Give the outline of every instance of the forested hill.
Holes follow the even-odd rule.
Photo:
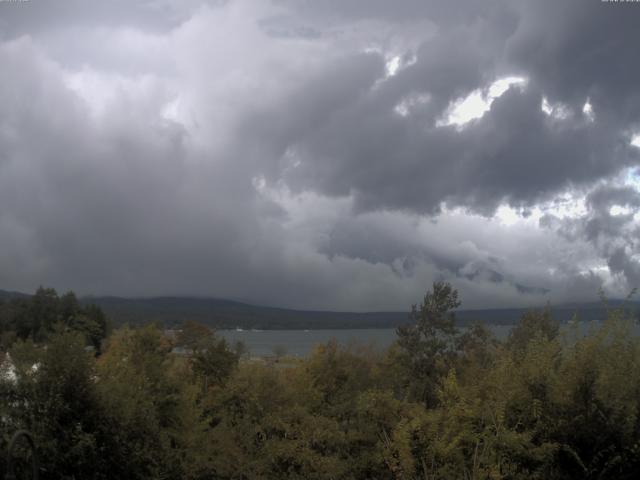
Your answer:
[[[18,298],[27,298],[31,296],[31,295],[19,292],[12,291],[0,290],[0,300],[6,300]]]
[[[81,302],[94,303],[101,307],[114,323],[140,324],[150,321],[157,321],[168,326],[181,324],[184,320],[191,320],[211,326],[218,329],[329,329],[352,328],[383,328],[394,327],[407,322],[408,312],[373,312],[367,313],[307,311],[258,306],[233,301],[207,298],[163,297],[145,298],[99,297],[85,297]]]
[[[177,325],[186,320],[193,320],[218,329],[338,329],[361,328],[394,328],[408,322],[408,309],[404,312],[364,312],[366,313],[297,310],[259,306],[234,301],[208,298],[170,297],[132,298],[106,296],[102,297],[81,297],[80,302],[85,305],[95,304],[103,310],[115,325],[126,324],[137,325],[155,321],[167,326]],[[455,314],[460,325],[467,325],[474,322],[509,325],[516,323],[527,309],[520,308],[502,309],[460,310]],[[602,319],[606,314],[606,307],[600,302],[553,306],[552,313],[555,319],[561,322],[569,321],[576,313],[579,320],[587,321]],[[24,293],[0,290],[0,299],[25,298],[30,296]],[[630,302],[630,308],[640,311],[640,302]],[[622,302],[618,300],[610,300],[608,306],[619,306]]]
[[[166,325],[176,325],[187,319],[196,321],[220,329],[230,328],[257,329],[335,329],[358,328],[393,328],[408,322],[408,310],[404,312],[371,312],[365,313],[295,310],[258,306],[227,300],[174,297],[136,298],[131,299],[118,297],[87,297],[80,301],[94,303],[101,307],[116,324],[120,323],[139,324],[148,321],[158,321]],[[509,309],[462,310],[456,313],[457,320],[462,325],[476,322],[498,324],[514,324],[527,309],[515,308]],[[606,314],[606,307],[600,302],[552,307],[554,319],[563,322],[569,321],[576,313],[580,320],[590,321],[604,318]],[[621,301],[609,301],[610,306],[618,306]],[[639,303],[635,302],[630,305],[636,308]]]

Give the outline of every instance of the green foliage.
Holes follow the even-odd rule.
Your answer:
[[[11,356],[14,360],[17,378],[15,382],[3,382],[4,392],[12,400],[6,404],[5,419],[10,419],[11,429],[25,428],[33,433],[42,461],[42,478],[94,477],[95,467],[100,463],[100,436],[99,426],[102,410],[93,385],[94,363],[92,356],[85,351],[85,341],[79,333],[58,332],[52,335],[46,348],[36,346],[30,341],[17,343],[11,351]]]
[[[239,358],[237,353],[231,350],[224,338],[211,338],[207,344],[202,348],[194,352],[191,359],[193,373],[204,381],[205,389],[210,385],[223,385],[227,380],[237,366]]]
[[[33,431],[43,463],[42,478],[283,479],[632,479],[640,469],[640,339],[633,335],[633,324],[624,309],[612,309],[607,320],[584,335],[577,326],[560,328],[548,310],[527,313],[505,342],[498,341],[480,324],[458,331],[452,312],[459,304],[457,293],[449,284],[436,283],[419,307],[412,308],[412,324],[398,331],[398,342],[384,352],[357,346],[342,347],[333,341],[318,346],[308,358],[268,362],[244,357],[207,327],[191,322],[185,323],[177,341],[184,349],[176,355],[174,341],[155,325],[112,332],[98,358],[84,348],[93,341],[83,316],[97,319],[99,314],[81,308],[71,293],[59,298],[43,288],[34,303],[11,304],[12,315],[32,314],[35,319],[25,331],[18,332],[0,368],[0,414],[5,448],[8,435],[20,427]]]
[[[237,366],[240,357],[244,351],[243,344],[236,344],[236,349],[231,349],[225,339],[217,337],[209,327],[192,321],[188,321],[183,323],[177,342],[190,356],[191,371],[201,381],[204,391],[211,386],[218,386],[223,385]]]
[[[525,313],[522,317],[518,325],[511,330],[507,342],[507,347],[514,352],[521,353],[526,349],[528,344],[532,339],[537,338],[552,340],[558,336],[560,326],[558,322],[553,319],[551,309],[548,307],[540,311],[533,310]]]
[[[182,461],[198,452],[187,453],[193,449],[193,438],[198,436],[204,426],[200,423],[198,412],[194,410],[195,390],[187,380],[188,375],[183,364],[171,354],[172,344],[156,326],[151,325],[135,330],[124,329],[117,331],[111,336],[106,351],[99,359],[97,369],[98,379],[96,387],[105,411],[105,424],[109,438],[108,450],[113,462],[112,475],[116,478],[184,478],[192,465]]]
[[[449,370],[453,358],[456,352],[455,348],[458,331],[455,325],[455,317],[453,310],[460,305],[457,292],[451,285],[445,282],[434,282],[432,291],[427,292],[420,307],[413,305],[410,317],[413,323],[397,328],[399,352],[396,360],[406,368],[406,384],[411,390],[412,397],[423,402],[428,406],[435,406],[437,402],[437,391],[439,380]]]
[[[95,305],[82,306],[73,292],[68,292],[61,296],[52,288],[39,287],[34,296],[23,298],[15,298],[0,303],[0,348],[4,351],[8,350],[15,341],[19,339],[25,340],[29,338],[37,342],[46,342],[51,334],[61,325],[67,329],[81,333],[84,337],[86,344],[93,347],[99,353],[102,341],[108,335],[108,321],[103,311]]]

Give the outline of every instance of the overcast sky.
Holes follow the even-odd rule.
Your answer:
[[[467,308],[538,305],[596,299],[600,288],[618,298],[640,284],[640,132],[640,4],[581,0],[564,1],[476,0],[223,0],[0,1],[0,288],[32,292],[40,284],[83,294],[212,296],[285,307],[344,310],[405,310],[418,301],[434,280],[452,281]]]

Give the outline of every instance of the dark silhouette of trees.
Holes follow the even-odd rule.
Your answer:
[[[437,404],[437,390],[439,381],[447,372],[456,353],[456,339],[459,333],[455,325],[455,315],[453,310],[460,306],[457,291],[447,282],[434,282],[432,290],[427,292],[420,307],[413,305],[410,315],[411,324],[397,328],[398,343],[401,353],[397,359],[404,364],[407,371],[407,382],[413,391],[413,397],[424,402],[428,407]]]
[[[24,340],[29,338],[36,342],[45,342],[56,328],[63,328],[81,333],[84,337],[88,345],[93,347],[99,353],[102,340],[107,336],[109,327],[108,320],[102,310],[94,304],[82,305],[73,292],[68,292],[61,296],[52,288],[39,287],[33,296],[27,297],[13,298],[0,303],[0,340],[2,348],[8,349],[16,339]]]

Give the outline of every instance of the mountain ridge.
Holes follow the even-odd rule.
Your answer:
[[[116,325],[128,324],[137,325],[151,321],[160,323],[168,327],[174,327],[186,320],[193,320],[218,329],[339,329],[362,328],[395,328],[409,322],[409,311],[388,311],[354,312],[306,310],[256,305],[240,301],[208,297],[168,296],[150,297],[86,296],[78,298],[82,304],[95,304],[102,308]],[[525,311],[543,308],[516,308],[466,309],[456,311],[456,318],[459,325],[468,325],[475,322],[508,325],[516,323]],[[552,315],[560,322],[567,322],[575,316],[582,321],[600,320],[605,317],[607,307],[600,301],[551,306]],[[0,298],[5,299],[30,297],[26,293],[0,290]],[[640,301],[626,301],[630,311],[640,311]],[[624,304],[625,300],[613,299],[607,302],[609,306],[615,308]]]

